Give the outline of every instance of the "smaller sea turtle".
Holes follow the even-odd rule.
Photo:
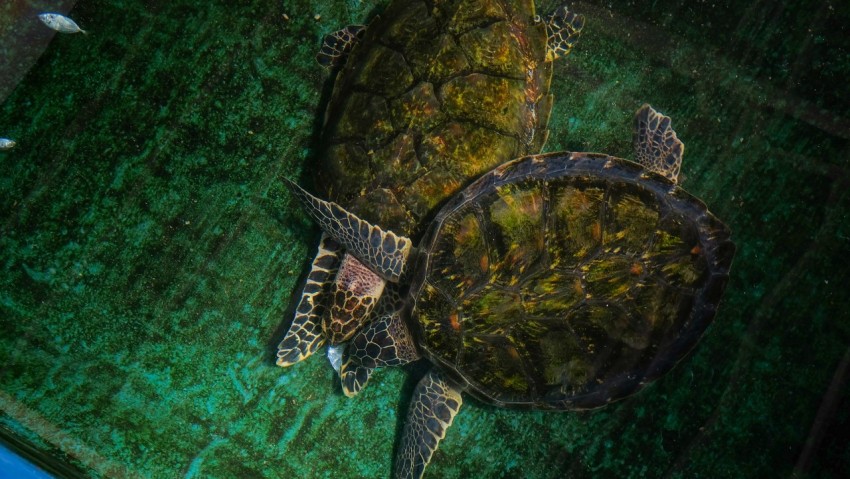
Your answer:
[[[419,478],[462,404],[461,391],[499,407],[569,410],[596,408],[634,393],[672,368],[694,346],[712,320],[726,284],[734,251],[729,229],[698,200],[676,185],[684,149],[668,119],[645,104],[636,114],[634,138],[637,163],[601,154],[555,153],[532,156],[509,162],[486,174],[450,200],[434,219],[417,249],[410,241],[362,220],[333,203],[313,197],[295,185],[293,189],[325,231],[378,275],[410,281],[409,293],[386,299],[382,315],[366,326],[349,344],[340,373],[346,395],[358,392],[376,366],[399,365],[425,356],[434,366],[415,387],[396,461],[396,478]]]

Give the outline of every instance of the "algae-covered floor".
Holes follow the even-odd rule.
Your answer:
[[[89,35],[57,35],[32,25],[35,13],[55,8],[55,2],[13,0],[0,6],[3,55],[12,60],[30,42],[44,41],[46,49],[0,102],[0,136],[16,139],[18,147],[0,156],[0,438],[57,474],[114,477],[388,477],[399,420],[421,367],[382,371],[357,399],[344,398],[325,359],[317,357],[286,370],[274,366],[274,350],[290,320],[294,297],[319,234],[293,202],[280,178],[308,178],[313,172],[316,129],[320,126],[326,75],[312,60],[322,35],[342,25],[364,21],[387,0],[304,1],[80,0],[69,13]],[[730,225],[739,250],[720,312],[695,352],[665,378],[634,397],[601,410],[582,413],[512,412],[466,402],[427,472],[433,478],[846,477],[850,468],[850,293],[850,89],[850,3],[835,1],[778,2],[660,0],[653,2],[574,2],[571,7],[587,16],[584,35],[574,53],[555,69],[556,101],[548,149],[591,150],[629,156],[632,112],[646,101],[670,116],[685,144],[684,185]],[[8,41],[15,29],[33,29],[23,40]],[[25,61],[5,61],[0,69],[29,68]]]

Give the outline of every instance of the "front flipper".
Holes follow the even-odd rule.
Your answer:
[[[644,104],[636,113],[634,119],[633,145],[635,150],[635,161],[648,170],[659,173],[677,184],[684,151],[684,145],[678,138],[671,126],[671,119],[655,110],[649,104]]]
[[[401,315],[401,307],[396,307],[369,324],[360,332],[349,343],[343,356],[343,363],[339,372],[344,394],[349,397],[355,396],[365,385],[375,368],[389,366],[400,366],[416,360],[420,357],[413,340]],[[393,292],[387,291],[381,301],[392,301]]]
[[[433,369],[422,378],[415,388],[408,412],[401,442],[397,453],[394,476],[398,479],[417,479],[421,478],[427,465],[458,411],[462,403],[461,391],[451,384],[438,372]]]
[[[546,61],[553,61],[559,58],[567,56],[573,47],[577,42],[584,24],[584,16],[570,12],[566,5],[562,5],[544,18],[548,38],[547,41],[547,52]]]
[[[377,274],[388,281],[398,282],[403,273],[407,258],[411,250],[412,244],[410,239],[397,235],[390,231],[386,231],[359,218],[335,203],[322,200],[312,195],[293,182],[287,179],[291,192],[295,194],[324,231],[344,246],[346,250]]]
[[[294,319],[286,335],[279,345],[277,355],[277,365],[284,367],[289,366],[306,358],[322,346],[325,341],[322,331],[321,319],[326,307],[327,295],[331,285],[331,281],[338,269],[342,252],[342,247],[328,235],[323,234],[320,243],[318,251],[302,292],[302,297],[295,311]]]
[[[326,35],[323,40],[322,46],[319,52],[316,56],[316,61],[321,65],[329,69],[337,67],[345,63],[348,55],[353,47],[362,36],[365,29],[365,25],[349,25],[341,29]]]

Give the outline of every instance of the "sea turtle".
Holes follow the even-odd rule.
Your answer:
[[[368,220],[417,239],[440,204],[465,185],[494,167],[519,156],[540,152],[548,134],[547,125],[553,101],[549,90],[553,60],[566,55],[578,38],[584,19],[562,6],[543,18],[536,15],[532,0],[396,0],[367,27],[350,26],[327,36],[317,59],[323,64],[340,68],[326,112],[316,181],[320,194]],[[290,328],[278,347],[277,364],[286,367],[304,359],[326,343],[339,344],[350,338],[369,318],[387,283],[325,234],[320,244]]]
[[[645,104],[635,115],[634,141],[636,162],[594,153],[551,153],[522,158],[499,166],[453,197],[437,214],[417,248],[405,253],[411,242],[361,219],[333,203],[313,197],[297,186],[292,187],[322,228],[371,269],[386,278],[401,277],[411,285],[403,307],[372,322],[350,341],[342,369],[344,387],[357,391],[374,367],[403,364],[423,356],[434,365],[415,388],[396,460],[396,478],[420,477],[462,403],[461,392],[500,407],[569,410],[596,408],[634,393],[672,368],[696,343],[714,316],[724,289],[735,249],[728,228],[697,199],[676,185],[684,149],[667,118]]]

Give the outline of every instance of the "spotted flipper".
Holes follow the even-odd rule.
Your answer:
[[[684,145],[677,137],[676,133],[671,126],[671,119],[655,110],[649,104],[644,104],[636,113],[634,119],[633,145],[635,150],[635,161],[648,170],[657,172],[677,184],[684,151]]]
[[[337,67],[345,63],[348,55],[353,47],[362,36],[365,29],[365,25],[349,25],[345,27],[329,34],[324,37],[320,51],[316,56],[316,61],[324,67],[329,69]]]
[[[404,321],[401,316],[401,308],[404,304],[389,300],[400,307],[388,312],[369,324],[360,332],[349,343],[343,356],[343,363],[339,371],[343,391],[347,397],[354,397],[365,385],[375,368],[390,366],[400,366],[420,358],[416,347]],[[387,296],[394,296],[389,290],[382,299],[382,303],[388,300]],[[394,286],[388,289],[399,289]]]
[[[559,58],[567,56],[578,40],[584,24],[584,17],[569,11],[566,5],[562,5],[544,18],[548,37],[547,42],[547,61],[553,61]]]
[[[340,378],[343,392],[347,397],[351,398],[355,396],[359,393],[369,380],[375,368],[368,367],[357,364],[350,360],[346,361],[344,354],[342,364],[339,371]],[[346,349],[351,346],[349,344]]]
[[[306,358],[322,346],[325,340],[321,330],[322,326],[321,319],[325,310],[325,304],[332,280],[339,266],[342,247],[328,235],[323,234],[318,251],[302,292],[302,297],[295,311],[294,319],[288,331],[278,347],[277,358],[277,365],[284,367],[289,366]]]
[[[377,274],[388,281],[398,282],[404,272],[406,261],[412,247],[411,239],[384,230],[361,219],[335,203],[322,200],[312,195],[290,180],[286,180],[293,194],[295,194],[324,231],[344,246],[346,250]]]
[[[462,404],[461,391],[451,384],[438,372],[433,369],[418,382],[413,394],[396,459],[395,474],[396,479],[417,479],[421,478],[427,465]]]
[[[369,324],[360,334],[356,335],[347,347],[340,370],[340,377],[344,394],[349,397],[355,396],[366,384],[374,370],[379,367],[394,366],[401,366],[420,358],[406,326],[400,316],[397,314],[392,316],[384,316]]]
[[[377,366],[374,361],[367,366],[363,365],[361,359],[355,357],[367,348],[362,346],[354,347],[353,344],[363,345],[369,343],[362,338],[365,331],[361,330],[347,345],[341,359],[342,365],[339,371],[343,392],[349,397],[356,395],[366,384]],[[373,314],[375,318],[379,318],[376,322],[385,321],[394,315],[398,315],[404,307],[406,289],[403,294],[403,288],[394,283],[389,283],[385,289]],[[366,329],[376,327],[369,325]]]

